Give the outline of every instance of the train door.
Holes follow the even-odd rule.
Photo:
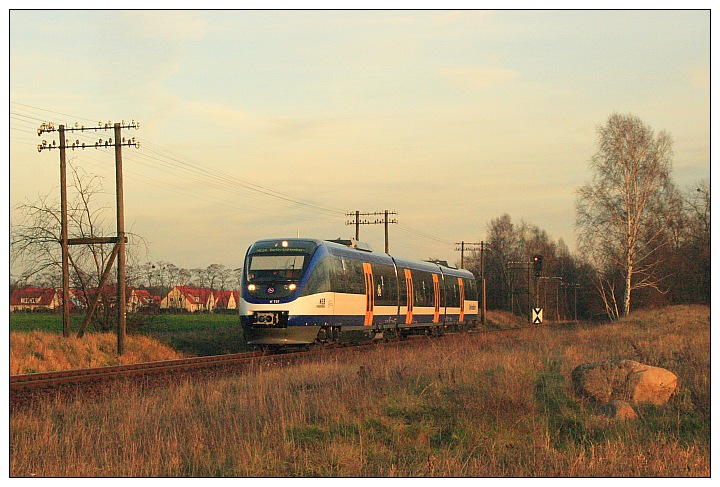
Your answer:
[[[374,306],[374,298],[375,294],[374,289],[374,278],[372,272],[372,265],[369,263],[363,263],[363,269],[365,280],[365,287],[366,305],[364,325],[367,326],[371,326],[373,322]]]
[[[412,274],[409,269],[404,269],[406,290],[407,300],[406,324],[412,324],[413,316],[413,312],[414,292]]]
[[[440,291],[439,278],[438,274],[432,274],[433,281],[434,295],[434,314],[433,323],[439,323],[440,305]]]
[[[462,278],[458,278],[459,289],[460,305],[460,309],[459,320],[461,323],[464,321],[465,307],[464,283]]]

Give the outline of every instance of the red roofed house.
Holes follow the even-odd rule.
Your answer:
[[[160,297],[151,295],[149,291],[145,289],[139,289],[129,288],[130,293],[130,297],[128,301],[128,312],[136,312],[144,309],[148,309],[159,306],[160,301]]]
[[[62,291],[49,288],[27,288],[25,289],[16,289],[11,293],[10,302],[10,311],[32,311],[62,309]]]
[[[237,309],[237,304],[239,299],[239,295],[238,291],[215,291],[215,309],[226,309],[230,310]]]
[[[207,288],[193,288],[186,286],[175,286],[161,302],[160,309],[182,309],[193,312],[212,310],[215,304],[215,299],[211,290]]]

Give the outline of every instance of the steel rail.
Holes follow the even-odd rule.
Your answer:
[[[265,358],[269,359],[279,357],[275,354],[271,355],[258,352],[244,353],[169,360],[79,369],[12,375],[10,377],[10,390],[49,387],[62,384],[68,384],[141,375],[156,374],[222,365],[231,365]],[[292,354],[281,354],[287,356]]]

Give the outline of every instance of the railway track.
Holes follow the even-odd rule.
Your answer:
[[[152,381],[178,377],[220,368],[239,370],[262,364],[288,365],[314,356],[319,351],[328,352],[353,349],[359,347],[390,345],[401,346],[408,345],[427,336],[417,335],[400,341],[378,342],[369,342],[351,346],[327,347],[316,350],[309,350],[290,352],[252,352],[138,363],[122,365],[14,375],[9,376],[11,410],[22,407],[57,393],[70,393],[85,392],[103,387],[121,380],[141,380]],[[491,331],[516,331],[520,329],[509,330],[477,330],[469,333],[485,333]]]
[[[35,389],[58,386],[64,384],[70,384],[153,374],[170,373],[180,371],[186,371],[198,368],[204,368],[221,365],[228,365],[244,363],[264,357],[262,353],[253,352],[249,353],[234,354],[162,361],[137,363],[132,364],[48,372],[13,375],[10,376],[10,392],[26,389]]]
[[[132,364],[14,375],[10,375],[10,402],[11,410],[22,408],[57,394],[70,395],[80,393],[85,394],[95,390],[101,390],[119,381],[145,381],[146,383],[176,380],[180,377],[187,377],[214,369],[232,370],[237,371],[263,365],[288,365],[316,356],[317,351],[328,352],[357,348],[353,347],[329,347],[316,350],[265,352],[252,352],[139,363]],[[370,342],[357,345],[357,347],[378,345]]]
[[[244,353],[140,363],[133,364],[15,375],[10,375],[10,407],[11,411],[32,405],[56,395],[64,395],[71,396],[79,394],[85,395],[105,390],[120,381],[141,381],[147,384],[162,383],[182,377],[188,377],[216,369],[239,370],[263,364],[286,364],[300,360],[308,356],[308,352],[296,352],[271,354],[259,352]]]

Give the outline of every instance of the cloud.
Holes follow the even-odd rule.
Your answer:
[[[125,16],[120,17],[122,22],[129,37],[136,35],[140,38],[156,40],[161,38],[164,43],[170,43],[193,40],[204,37],[208,31],[209,24],[205,18],[195,11],[173,10],[158,10],[156,11],[128,11]]]
[[[478,89],[482,89],[517,80],[520,76],[517,71],[495,67],[490,68],[444,68],[440,69],[440,74],[444,77],[449,79],[453,82],[463,86]]]

